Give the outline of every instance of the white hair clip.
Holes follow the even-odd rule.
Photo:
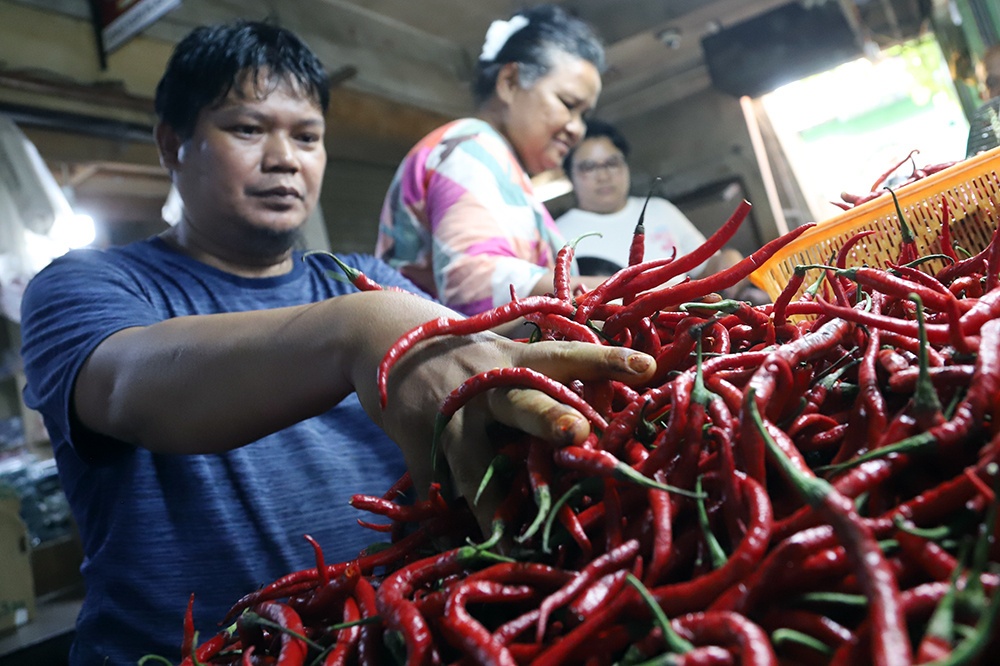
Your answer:
[[[489,62],[494,60],[512,35],[529,24],[529,19],[522,15],[515,15],[508,21],[498,20],[492,22],[488,30],[479,60]]]

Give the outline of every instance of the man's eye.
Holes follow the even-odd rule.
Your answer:
[[[260,132],[260,128],[258,126],[241,124],[233,127],[233,131],[238,134],[249,135],[255,134]]]
[[[321,140],[319,134],[310,133],[306,133],[298,135],[298,140],[304,143],[315,143]]]

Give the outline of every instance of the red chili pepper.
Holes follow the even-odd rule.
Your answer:
[[[414,486],[408,470],[383,494],[382,499],[392,501],[394,501],[411,489]]]
[[[329,617],[330,612],[334,609],[347,597],[353,593],[361,577],[361,572],[357,566],[349,565],[341,575],[331,580],[302,597],[293,597],[287,604],[303,618],[309,619]]]
[[[571,269],[576,247],[579,241],[589,236],[601,234],[591,232],[580,236],[570,241],[563,246],[557,254],[554,270],[554,278],[553,278],[555,293],[555,297],[562,301],[571,302],[571,290],[570,279]]]
[[[516,367],[514,368],[499,368],[484,372],[469,379],[449,394],[440,408],[440,415],[445,419],[450,419],[456,411],[478,395],[494,388],[509,386],[529,388],[543,392],[555,399],[577,410],[599,429],[604,430],[608,425],[604,418],[580,397],[565,386],[543,374],[528,368]]]
[[[388,351],[380,364],[378,372],[378,385],[381,403],[384,409],[387,399],[387,380],[389,372],[398,359],[419,342],[434,337],[445,335],[468,335],[485,331],[501,324],[510,322],[528,313],[539,312],[572,316],[574,307],[570,303],[545,296],[535,296],[511,302],[501,307],[466,318],[455,318],[441,317],[419,325],[400,338]]]
[[[496,582],[485,580],[468,580],[459,584],[449,596],[441,628],[446,629],[450,640],[466,653],[472,656],[478,664],[489,666],[517,666],[517,663],[506,647],[499,642],[488,630],[471,615],[465,607],[467,603],[508,601],[522,601],[530,598],[535,592],[528,586],[509,587]]]
[[[356,625],[338,630],[335,647],[323,662],[323,666],[345,666],[348,660],[358,647],[360,632],[360,627]],[[358,606],[354,599],[349,597],[344,603],[343,623],[354,623],[361,619],[361,614]]]
[[[914,149],[904,158],[879,176],[870,189],[871,193],[875,193],[888,177],[904,164],[912,159],[912,155],[920,153],[918,149]]]
[[[603,344],[599,336],[590,328],[571,319],[558,315],[539,313],[530,313],[524,316],[525,320],[537,324],[542,331],[557,333],[567,340],[586,342],[594,344]]]
[[[732,553],[725,565],[693,580],[660,586],[651,590],[660,605],[669,616],[709,606],[722,592],[751,572],[758,564],[765,553],[771,534],[773,515],[770,500],[764,488],[753,480],[741,475],[740,480],[742,496],[749,509],[749,520],[745,536]]]
[[[286,605],[272,602],[264,602],[253,607],[251,612],[281,627],[280,649],[277,661],[277,666],[302,666],[307,652],[307,645],[301,637],[304,636],[304,630],[301,620],[296,612]],[[247,642],[243,641],[243,645],[250,646]],[[241,620],[248,616],[242,615]]]
[[[360,627],[358,646],[358,658],[359,666],[379,666],[383,663],[382,656],[382,624],[365,624]],[[370,619],[378,615],[375,590],[367,579],[363,577],[358,580],[354,594],[362,619]]]
[[[598,579],[606,575],[626,568],[634,560],[640,549],[640,543],[635,540],[630,540],[613,550],[597,558],[590,563],[575,577],[559,590],[548,597],[542,602],[539,608],[539,615],[536,634],[536,641],[541,642],[545,634],[548,617],[553,611],[570,602],[585,588]]]
[[[641,296],[632,304],[610,318],[605,323],[604,334],[613,337],[618,335],[626,326],[630,326],[643,317],[648,317],[657,311],[686,302],[695,300],[715,291],[721,291],[738,283],[782,248],[815,225],[810,224],[801,226],[787,234],[767,244],[760,249],[731,267],[712,276],[661,289]],[[688,255],[674,263],[679,265]]]
[[[805,275],[805,269],[800,269],[800,267],[796,267],[788,282],[775,301],[772,311],[773,322],[775,327],[784,325],[786,322],[786,310],[791,300],[798,291],[804,281]]]
[[[605,451],[585,449],[581,447],[569,446],[554,451],[554,462],[559,466],[579,471],[590,475],[616,479],[620,481],[632,483],[648,488],[654,488],[688,496],[695,496],[691,491],[660,484],[650,478],[645,476],[611,454]]]
[[[657,585],[666,568],[672,553],[672,503],[668,492],[652,488],[647,490],[649,501],[653,516],[654,532],[654,539],[652,556],[643,581],[648,587]],[[666,481],[665,473],[661,470],[656,472],[654,479],[661,483]]]
[[[633,237],[630,246],[628,266],[640,264],[643,260],[645,235],[644,221],[646,209],[653,193],[651,188],[642,208],[638,221],[633,233]]]
[[[670,263],[674,260],[677,248],[673,248],[671,256],[626,267],[619,271],[579,299],[577,310],[573,318],[577,323],[585,323],[592,313],[599,319],[606,318],[604,310],[595,310],[599,305],[608,308],[607,301],[623,296],[617,291],[621,286],[627,283],[629,279],[644,272]]]
[[[821,510],[845,545],[870,604],[869,616],[875,629],[873,656],[876,666],[888,666],[892,664],[909,665],[912,659],[905,621],[900,611],[898,585],[871,531],[858,515],[852,502],[839,493],[828,483],[813,476],[808,476],[792,463],[772,439],[758,413],[755,400],[749,402],[750,415],[767,445],[771,457],[780,467],[784,475],[809,504]]]
[[[354,508],[390,518],[394,521],[405,522],[420,522],[447,513],[450,509],[447,503],[440,494],[440,484],[432,483],[429,488],[427,500],[419,501],[412,505],[402,505],[377,497],[359,494],[352,496],[349,504]]]
[[[666,283],[670,280],[699,266],[710,258],[732,238],[749,213],[752,205],[744,199],[723,226],[711,236],[698,248],[668,265],[649,272],[633,280],[629,286],[632,294],[636,294],[656,288]],[[707,287],[703,293],[708,293],[717,289]],[[677,304],[694,298],[686,298],[672,304]],[[714,282],[708,284],[722,283],[723,279],[719,278]],[[736,279],[733,284],[740,280]]]
[[[694,643],[722,644],[737,652],[740,657],[740,663],[744,666],[778,666],[778,661],[768,637],[760,627],[741,615],[723,611],[693,613],[677,618],[672,622],[679,633],[689,635]]]

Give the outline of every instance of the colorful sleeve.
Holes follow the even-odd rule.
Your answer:
[[[488,130],[444,140],[439,146],[436,162],[427,182],[426,212],[433,238],[433,272],[439,301],[465,314],[473,314],[509,302],[511,286],[521,297],[530,292],[538,281],[554,264],[553,246],[562,244],[550,217],[535,199],[529,183],[502,140]]]

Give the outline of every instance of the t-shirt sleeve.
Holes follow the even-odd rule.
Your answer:
[[[52,440],[63,439],[75,447],[72,436],[72,393],[76,377],[84,362],[104,339],[123,329],[154,324],[161,320],[147,295],[129,273],[94,251],[79,251],[58,259],[42,271],[29,283],[22,301],[22,354],[27,382],[24,394],[26,404],[42,413],[47,427],[60,431]]]

